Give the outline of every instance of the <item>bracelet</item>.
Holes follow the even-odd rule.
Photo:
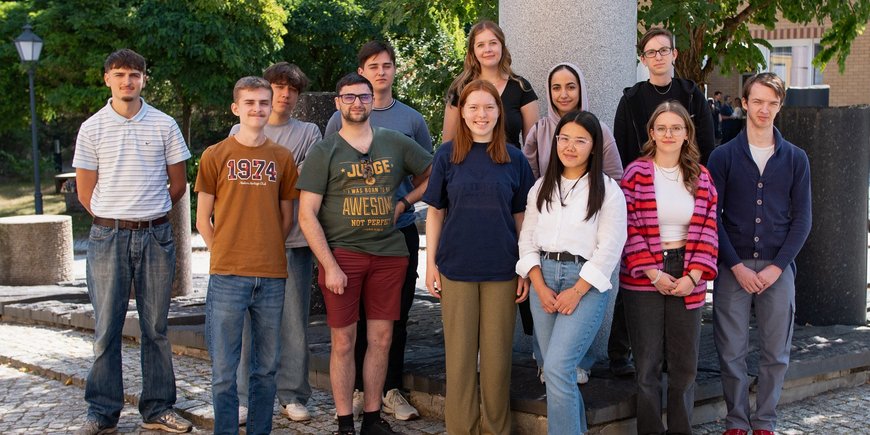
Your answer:
[[[405,211],[412,210],[413,208],[412,204],[404,197],[402,197],[397,200],[405,205]]]
[[[658,282],[662,275],[662,271],[661,270],[657,270],[657,273],[655,278],[651,280],[651,284],[655,285]]]
[[[699,284],[697,280],[690,274],[686,274],[686,276],[688,276],[693,283],[696,288]]]

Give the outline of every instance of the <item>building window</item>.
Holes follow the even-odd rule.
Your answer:
[[[798,40],[773,40],[769,41],[772,46],[770,50],[762,48],[767,66],[763,71],[774,72],[783,79],[787,87],[804,87],[823,84],[823,73],[812,65],[812,60],[821,48],[815,39],[800,39]]]

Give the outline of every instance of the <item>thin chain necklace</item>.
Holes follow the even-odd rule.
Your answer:
[[[561,179],[558,185],[561,206],[564,207],[566,206],[566,202],[565,202],[570,195],[571,191],[573,191],[579,182],[582,177],[582,176],[576,179],[571,187],[565,194],[566,195],[562,195],[561,190],[561,186],[562,184]]]
[[[673,168],[669,170],[667,170],[655,163],[655,168],[660,172],[665,179],[674,182],[678,182],[680,177],[680,170],[679,166]]]
[[[660,95],[664,95],[668,94],[672,86],[673,82],[673,80],[670,81],[667,88],[664,92],[660,92],[657,85],[653,84],[648,80],[648,83],[651,84],[656,93]]]

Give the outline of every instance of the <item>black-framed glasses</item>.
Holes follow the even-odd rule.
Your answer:
[[[356,94],[349,93],[345,94],[340,94],[339,97],[342,103],[347,104],[353,104],[356,99],[358,98],[362,104],[368,104],[372,103],[373,99],[373,94],[369,93],[361,94]]]
[[[647,50],[642,53],[643,57],[650,59],[655,58],[656,54],[660,54],[663,57],[671,54],[674,48],[670,47],[663,47],[657,50],[653,49]]]
[[[359,161],[361,168],[361,172],[364,179],[367,185],[371,185],[375,183],[374,173],[374,169],[372,164],[372,160],[368,153],[361,155]]]

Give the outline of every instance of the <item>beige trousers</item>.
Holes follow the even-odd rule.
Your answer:
[[[441,299],[445,346],[446,374],[446,395],[445,416],[447,433],[451,435],[503,434],[508,435],[511,429],[510,410],[510,387],[513,334],[516,314],[516,280],[493,282],[469,282],[453,281],[441,275],[442,292]],[[477,388],[477,364],[478,350],[480,357],[480,397]]]

